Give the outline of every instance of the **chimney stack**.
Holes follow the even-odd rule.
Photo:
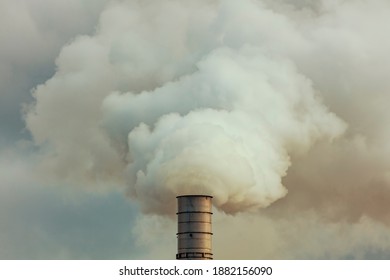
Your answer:
[[[177,196],[178,204],[178,231],[177,235],[178,243],[178,251],[176,255],[176,259],[201,260],[213,259],[212,248],[212,226],[211,222],[212,212],[212,196],[206,195],[183,195],[181,196]]]

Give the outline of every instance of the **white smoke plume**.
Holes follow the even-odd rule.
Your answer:
[[[146,211],[163,211],[169,198],[179,194],[203,193],[214,195],[216,206],[228,212],[244,211],[248,208],[267,207],[270,203],[286,195],[286,190],[280,179],[285,176],[290,163],[289,152],[305,151],[317,140],[325,137],[332,138],[340,134],[344,128],[343,123],[332,114],[319,102],[309,81],[297,72],[291,62],[264,56],[258,48],[246,47],[237,50],[229,48],[219,48],[206,55],[197,65],[197,71],[149,92],[118,94],[107,96],[103,107],[109,121],[104,122],[106,127],[116,127],[117,131],[128,134],[127,142],[129,151],[126,173],[133,195],[145,202]],[[122,128],[115,124],[123,124]]]
[[[317,140],[334,138],[344,131],[346,125],[323,105],[310,80],[299,72],[292,60],[267,47],[267,40],[259,38],[264,18],[270,17],[270,11],[259,2],[248,1],[242,4],[231,1],[193,3],[189,5],[173,1],[166,1],[158,5],[151,2],[115,2],[103,13],[97,34],[92,37],[80,37],[63,50],[57,61],[58,71],[54,77],[35,91],[37,104],[28,116],[27,122],[37,142],[47,141],[53,146],[54,166],[66,176],[99,178],[109,176],[119,176],[118,172],[124,168],[131,195],[137,198],[145,212],[172,212],[172,199],[176,194],[203,193],[214,195],[217,207],[229,212],[266,207],[287,193],[281,181],[291,163],[289,154],[307,151]],[[277,24],[286,24],[284,18],[274,17]],[[122,169],[116,153],[124,159]],[[116,152],[109,147],[112,142],[117,146]],[[236,24],[249,16],[238,29]],[[174,12],[181,15],[176,18],[169,17]]]
[[[390,25],[390,4],[384,0],[285,1],[281,0],[209,1],[110,1],[101,15],[95,34],[91,36],[79,36],[63,48],[57,60],[57,73],[33,92],[36,100],[26,114],[26,123],[36,142],[42,149],[42,167],[45,172],[72,182],[94,187],[113,181],[126,181],[128,193],[146,214],[174,214],[175,194],[206,193],[214,195],[216,206],[219,210],[242,218],[242,224],[251,224],[254,216],[243,217],[242,212],[263,209],[261,223],[280,246],[280,250],[258,255],[256,250],[253,257],[285,257],[286,248],[297,250],[300,245],[283,232],[292,226],[289,220],[301,224],[293,236],[305,236],[305,226],[343,222],[332,227],[327,239],[335,238],[339,229],[354,222],[353,240],[369,240],[370,232],[365,230],[364,237],[358,233],[370,224],[382,232],[390,222],[387,206],[390,202],[390,153],[388,124],[390,95],[390,66],[388,30]],[[352,246],[330,257],[343,257]]]

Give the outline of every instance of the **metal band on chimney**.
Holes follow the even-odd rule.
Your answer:
[[[183,195],[181,196],[177,196],[178,204],[178,210],[177,214],[178,218],[178,231],[177,235],[178,241],[178,251],[176,255],[176,259],[196,259],[200,260],[213,259],[212,248],[212,226],[211,222],[212,212],[212,196],[206,195]]]

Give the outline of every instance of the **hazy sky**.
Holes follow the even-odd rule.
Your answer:
[[[0,0],[0,259],[174,259],[176,250],[175,199],[177,194],[204,193],[214,195],[214,254],[216,259],[386,259],[390,257],[390,109],[390,59],[388,52],[390,45],[390,3],[385,0],[323,0],[316,1],[294,0],[195,1],[75,0]]]

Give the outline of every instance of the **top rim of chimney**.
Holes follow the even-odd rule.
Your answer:
[[[212,198],[214,197],[210,195],[194,194],[191,194],[187,195],[180,195],[176,196],[176,198],[185,197],[207,197]]]

